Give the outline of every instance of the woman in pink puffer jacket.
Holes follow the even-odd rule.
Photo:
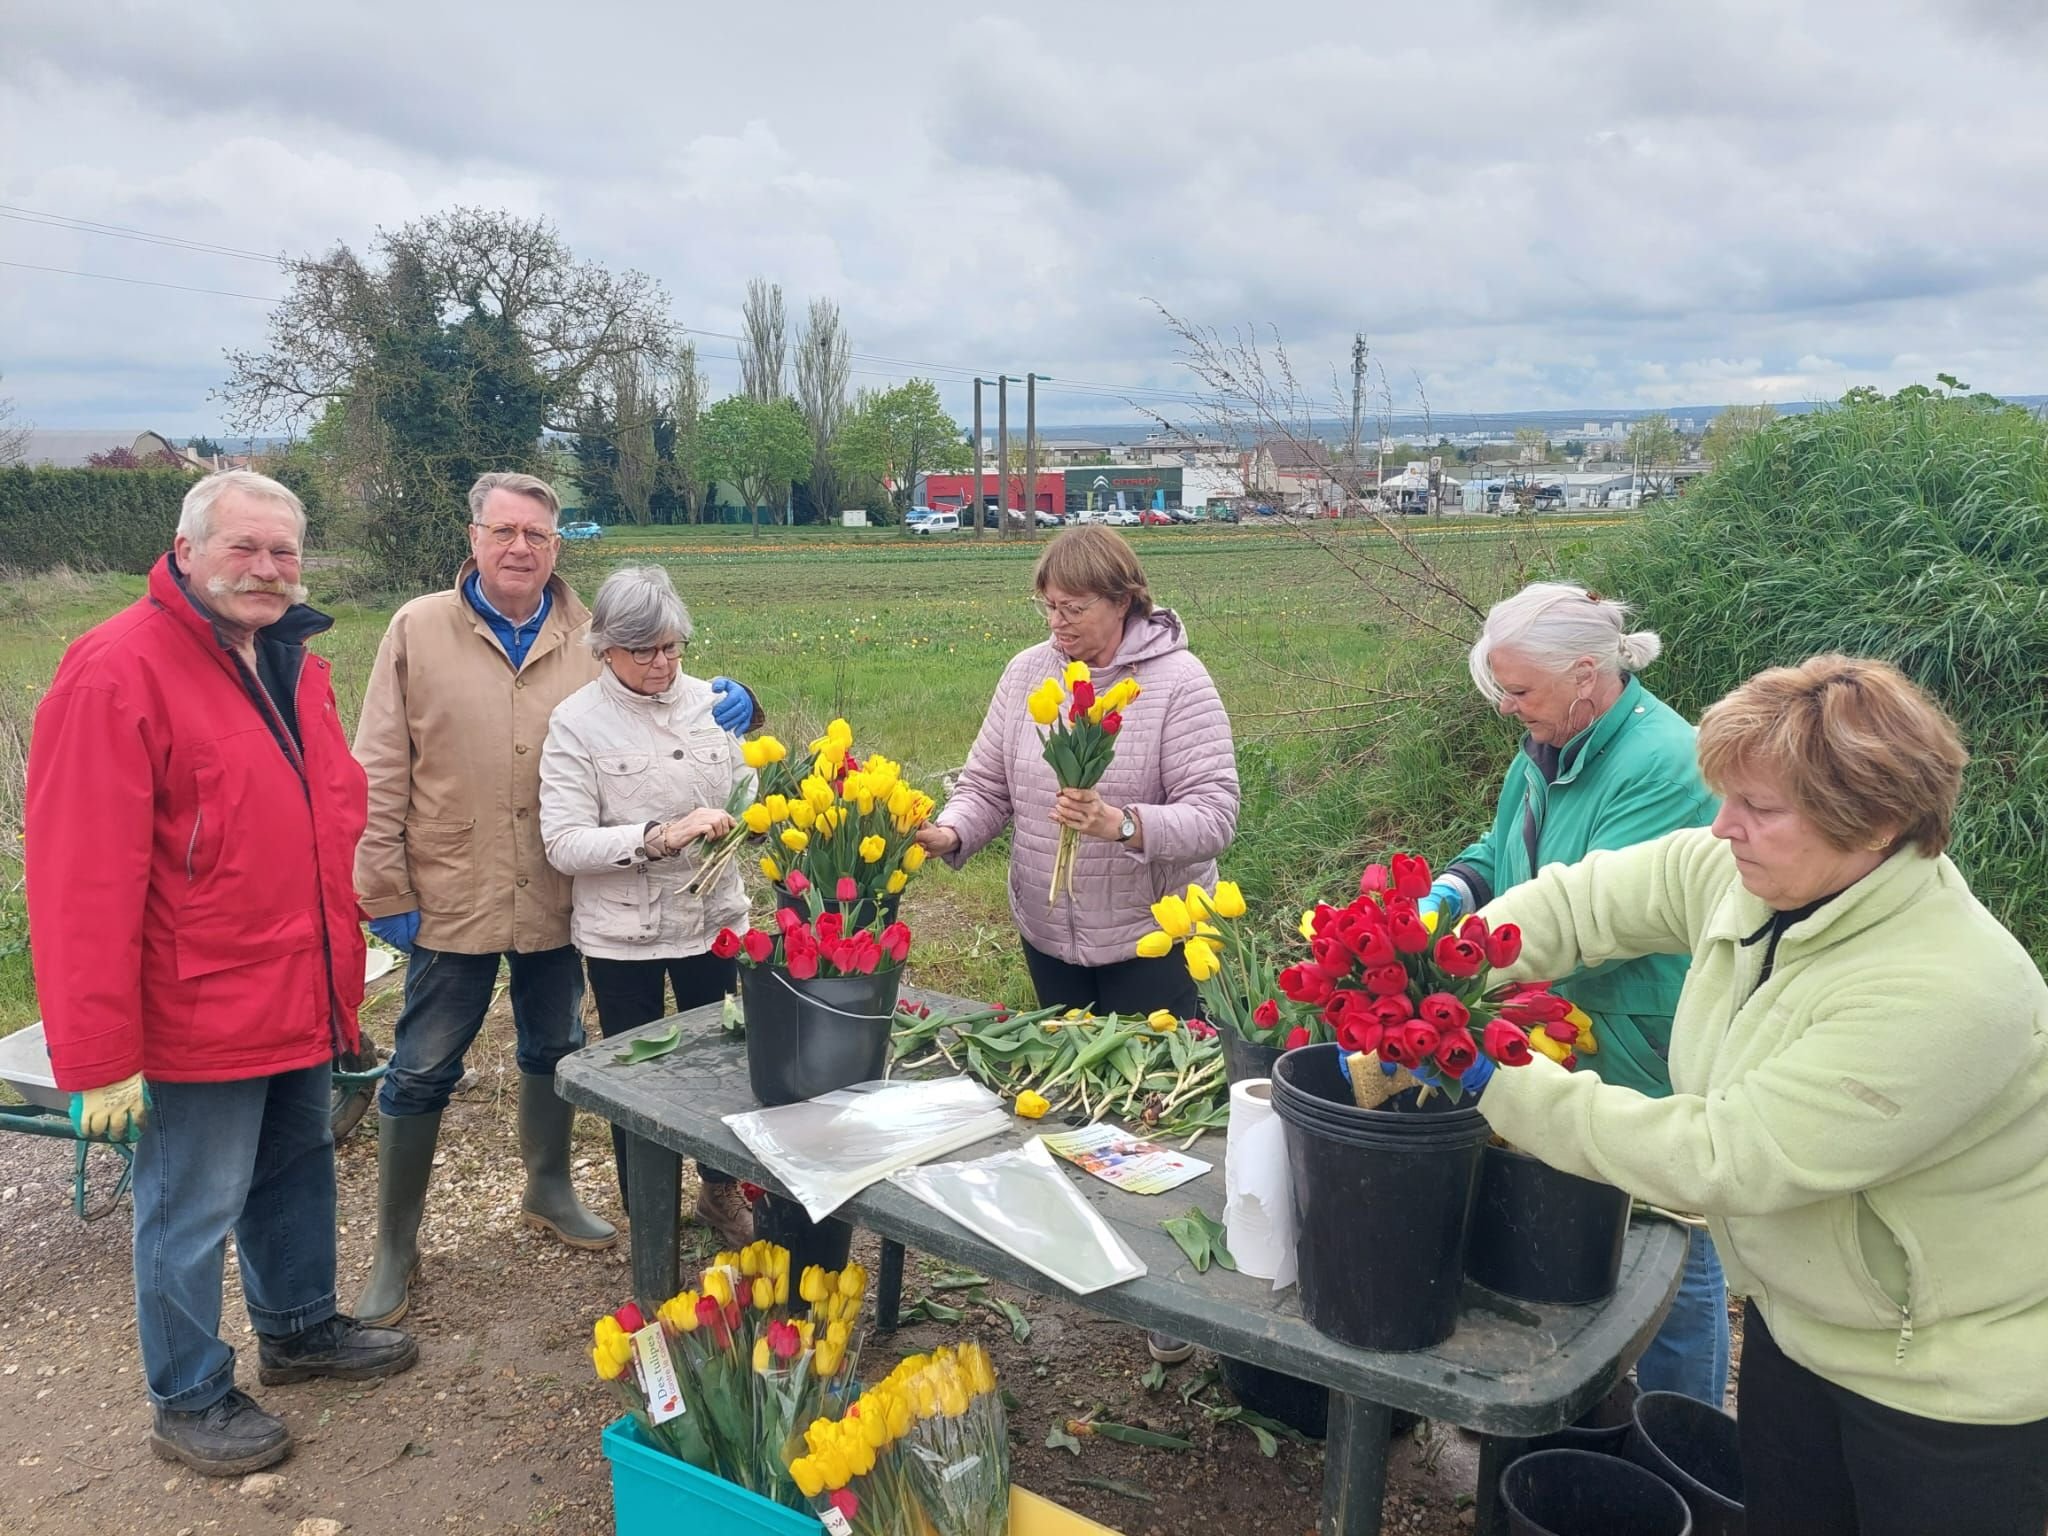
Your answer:
[[[1233,838],[1240,799],[1229,720],[1206,668],[1191,654],[1180,619],[1155,605],[1131,545],[1106,527],[1063,531],[1047,547],[1034,572],[1035,601],[1049,621],[1050,640],[1020,652],[1005,669],[965,768],[947,804],[918,840],[956,868],[1010,825],[1014,830],[1009,877],[1009,898],[1039,1002],[1127,1013],[1167,1008],[1182,1018],[1199,1013],[1197,993],[1178,953],[1154,961],[1135,957],[1135,942],[1153,927],[1151,903],[1194,882],[1213,888],[1217,859]],[[1142,692],[1124,713],[1113,762],[1094,790],[1059,790],[1025,703],[1030,691],[1076,658],[1089,664],[1098,692],[1132,676]],[[1071,894],[1050,902],[1048,890],[1062,825],[1082,833]]]

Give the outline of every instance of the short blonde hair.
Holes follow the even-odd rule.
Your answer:
[[[1953,722],[1929,695],[1890,663],[1826,653],[1795,666],[1770,669],[1748,680],[1706,711],[1698,727],[1697,748],[1702,777],[1722,795],[1742,774],[1764,775],[1781,786],[1792,805],[1839,850],[1871,846],[1873,836],[1884,831],[1933,858],[1947,848],[1967,754]]]
[[[559,519],[561,504],[557,492],[547,481],[529,474],[514,472],[489,472],[479,476],[468,492],[468,504],[472,522],[481,517],[484,504],[492,490],[502,490],[526,496],[542,504],[552,519]]]
[[[1131,599],[1129,615],[1148,616],[1155,607],[1144,572],[1130,543],[1110,529],[1096,525],[1068,529],[1055,536],[1037,562],[1033,578],[1035,592],[1043,594],[1050,585],[1066,592],[1104,597],[1112,601],[1127,596]]]

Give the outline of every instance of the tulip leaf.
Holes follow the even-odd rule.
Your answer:
[[[621,1064],[634,1064],[654,1059],[672,1053],[680,1045],[680,1030],[678,1025],[672,1024],[665,1029],[636,1039],[626,1050],[614,1054],[614,1061]]]
[[[976,1304],[997,1312],[1008,1321],[1015,1341],[1021,1343],[1029,1338],[1031,1331],[1031,1321],[1016,1305],[1004,1299],[991,1297],[974,1297]]]
[[[1078,1457],[1081,1451],[1079,1440],[1067,1430],[1059,1421],[1055,1420],[1044,1443],[1047,1449],[1066,1449]]]
[[[1223,1225],[1209,1217],[1198,1208],[1193,1208],[1185,1216],[1163,1220],[1161,1226],[1173,1237],[1199,1273],[1205,1273],[1212,1262],[1235,1272],[1237,1265],[1224,1242],[1225,1230]]]
[[[989,1285],[988,1278],[977,1273],[963,1270],[947,1270],[929,1278],[927,1282],[928,1289],[935,1292],[962,1290]]]
[[[1121,1443],[1140,1447],[1179,1450],[1194,1450],[1192,1442],[1176,1436],[1120,1424],[1097,1422],[1090,1427],[1094,1435]]]
[[[1140,1384],[1148,1391],[1157,1391],[1165,1384],[1166,1374],[1164,1365],[1155,1361],[1140,1379]]]
[[[1148,1503],[1155,1502],[1155,1496],[1143,1489],[1114,1479],[1087,1477],[1072,1477],[1065,1480],[1071,1485],[1093,1488],[1123,1497]]]

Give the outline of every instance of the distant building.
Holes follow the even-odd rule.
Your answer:
[[[1328,449],[1322,443],[1282,437],[1267,439],[1244,458],[1243,478],[1251,494],[1275,498],[1287,505],[1302,504],[1331,505],[1343,498]]]
[[[21,462],[33,467],[85,468],[92,457],[123,449],[144,461],[166,452],[178,460],[181,466],[195,473],[205,473],[221,467],[219,461],[206,459],[161,434],[146,430],[140,433],[90,429],[46,429],[29,431]]]

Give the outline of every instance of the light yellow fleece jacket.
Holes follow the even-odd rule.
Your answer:
[[[1671,1035],[1672,1097],[1657,1100],[1539,1059],[1493,1075],[1479,1106],[1497,1133],[1562,1170],[1607,1180],[1651,1202],[1706,1213],[1731,1289],[1753,1298],[1786,1354],[1834,1383],[1904,1412],[1955,1422],[2010,1424],[2048,1418],[2048,987],[2025,951],[1973,896],[1952,861],[1905,849],[1782,935],[1772,975],[1759,987],[1771,909],[1743,888],[1727,846],[1702,828],[1543,871],[1485,909],[1488,921],[1517,923],[1525,937],[1517,977],[1555,976],[1613,959],[1661,952],[1693,955]]]

